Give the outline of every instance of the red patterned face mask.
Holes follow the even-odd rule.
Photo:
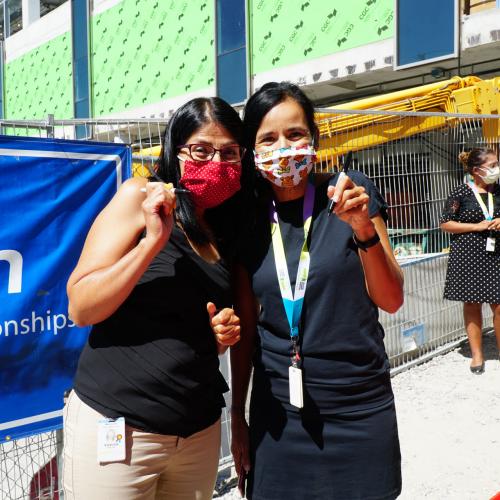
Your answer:
[[[216,162],[212,161],[200,162],[189,160],[184,161],[184,173],[180,180],[180,185],[184,188],[189,190],[196,206],[203,209],[215,207],[231,197],[240,189],[241,164],[230,162]]]

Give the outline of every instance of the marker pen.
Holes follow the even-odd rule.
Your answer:
[[[151,175],[155,180],[155,181],[162,182],[164,185],[166,190],[170,190],[172,193],[177,194],[186,194],[192,192],[188,190],[181,188],[174,188],[172,183],[164,183],[163,179],[160,177],[158,175],[151,166],[147,165],[146,166],[147,169]],[[141,188],[140,191],[142,192],[146,192],[146,188]]]
[[[336,184],[337,186],[341,180],[345,177],[347,176],[348,169],[352,159],[352,151],[349,151],[346,156],[344,161],[343,168],[342,172],[339,175]],[[338,200],[335,195],[330,199],[327,209],[328,216],[330,216],[332,213],[335,207]]]
[[[179,188],[168,187],[167,188],[168,184],[165,184],[165,189],[168,190],[177,195],[178,194],[186,194],[192,192],[188,190],[187,189]],[[141,188],[140,187],[140,191],[144,193],[148,192],[147,191],[145,187]]]

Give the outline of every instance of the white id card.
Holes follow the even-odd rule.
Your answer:
[[[107,418],[100,419],[98,422],[98,432],[97,455],[98,462],[115,462],[125,460],[126,453],[125,438],[125,420],[123,416],[115,419]]]
[[[298,408],[303,408],[303,393],[302,374],[301,369],[290,365],[289,370],[289,382],[290,400],[290,404]]]
[[[486,251],[489,252],[493,252],[495,251],[495,247],[496,239],[491,237],[488,237],[486,241]]]

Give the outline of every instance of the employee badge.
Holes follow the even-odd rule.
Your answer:
[[[98,462],[117,462],[125,460],[126,455],[125,436],[125,420],[123,416],[115,419],[109,418],[103,418],[98,421],[98,432],[97,455]]]
[[[493,252],[495,251],[495,247],[496,239],[491,237],[488,237],[486,241],[486,251],[489,252]]]
[[[298,408],[303,408],[304,404],[303,399],[303,391],[302,372],[300,368],[293,366],[289,366],[289,382],[290,400],[290,404]]]

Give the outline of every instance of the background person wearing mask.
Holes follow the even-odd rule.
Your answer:
[[[237,471],[249,470],[248,498],[255,500],[395,499],[401,491],[400,453],[395,408],[381,326],[378,321],[378,306],[389,312],[396,311],[403,302],[402,273],[392,253],[384,220],[386,205],[376,188],[362,173],[350,170],[348,176],[312,174],[318,135],[312,103],[296,85],[284,82],[266,84],[250,98],[245,108],[244,119],[247,149],[255,151],[255,165],[259,176],[256,224],[237,272],[237,312],[241,320],[241,343],[231,348],[232,386],[232,450]],[[245,416],[245,403],[253,356],[254,369],[248,432]],[[331,217],[326,209],[332,196],[337,202]]]
[[[440,221],[441,230],[451,233],[450,252],[444,294],[445,299],[464,302],[464,319],[472,356],[470,371],[475,374],[482,374],[485,368],[482,347],[482,303],[489,303],[494,315],[493,321],[497,344],[500,348],[500,242],[500,187],[497,182],[500,177],[500,170],[496,153],[492,149],[482,148],[475,148],[470,151],[460,153],[459,160],[464,166],[465,172],[473,178],[454,189],[447,199]]]
[[[64,411],[64,459],[63,482],[65,498],[81,500],[211,499],[217,474],[220,445],[220,417],[227,386],[219,370],[218,354],[239,340],[239,321],[231,310],[230,271],[244,211],[243,200],[247,175],[242,164],[242,123],[235,110],[220,98],[197,98],[185,104],[174,113],[167,126],[154,183],[140,177],[127,180],[97,218],[89,232],[79,261],[68,282],[70,316],[78,325],[94,325],[81,355],[72,391]],[[178,194],[163,182],[189,191]]]

